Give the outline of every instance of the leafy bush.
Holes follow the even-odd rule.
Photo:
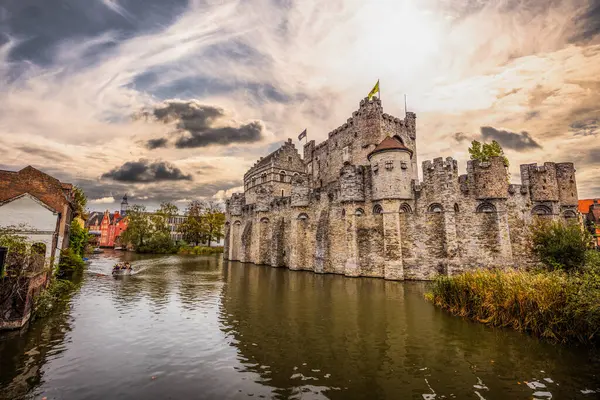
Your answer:
[[[582,267],[586,260],[586,252],[589,248],[591,238],[588,232],[584,230],[576,223],[566,223],[555,221],[540,220],[532,226],[532,243],[534,252],[549,270],[553,270],[562,269],[567,271],[576,270]]]
[[[567,274],[563,271],[541,272],[476,270],[452,277],[441,276],[434,282],[430,292],[425,295],[430,301],[454,314],[497,327],[509,327],[558,342],[576,341],[585,342],[598,342],[600,337],[600,274],[596,268],[582,273]]]
[[[85,265],[85,264],[81,257],[77,254],[70,248],[62,250],[60,256],[57,273],[58,276],[63,276],[70,275],[76,272],[82,271]]]
[[[69,299],[68,295],[78,286],[69,280],[55,279],[50,282],[50,283],[46,289],[41,292],[39,296],[35,300],[34,311],[33,315],[35,319],[45,317],[61,303],[59,302],[65,302]]]
[[[84,255],[85,249],[89,239],[89,235],[86,229],[85,229],[74,219],[71,224],[70,230],[69,241],[69,247],[73,252],[81,257],[85,256]]]

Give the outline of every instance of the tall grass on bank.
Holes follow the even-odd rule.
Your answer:
[[[205,255],[218,254],[223,253],[223,246],[206,247],[208,246],[181,246],[178,252],[179,254],[190,255]]]
[[[454,314],[496,327],[508,327],[556,342],[580,341],[586,343],[600,343],[600,268],[592,267],[576,274],[568,274],[563,271],[543,272],[477,270],[452,277],[443,276],[434,281],[431,291],[425,295],[430,301]]]

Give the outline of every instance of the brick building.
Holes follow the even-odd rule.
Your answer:
[[[64,183],[30,166],[29,166],[19,171],[8,171],[0,170],[0,227],[11,227],[17,235],[25,237],[30,247],[25,258],[9,252],[6,268],[6,276],[0,286],[0,329],[14,329],[22,327],[29,319],[35,298],[47,284],[50,277],[50,263],[58,264],[61,249],[68,248],[70,226],[74,213],[72,184]]]
[[[570,163],[525,164],[520,166],[521,184],[510,184],[504,158],[492,157],[488,162],[468,161],[466,174],[458,175],[458,162],[450,157],[422,162],[422,181],[418,177],[416,114],[408,112],[403,120],[384,113],[380,99],[362,99],[359,107],[345,123],[328,134],[328,139],[318,144],[313,140],[305,143],[302,158],[290,138],[282,147],[256,163],[244,176],[244,193],[237,193],[227,200],[224,257],[228,259],[300,270],[356,276],[382,277],[393,280],[410,279],[431,279],[440,274],[449,275],[476,267],[523,266],[532,263],[526,233],[534,219],[541,218],[555,220],[577,218],[578,201],[574,165]]]
[[[30,241],[42,243],[46,246],[45,254],[48,259],[54,258],[55,262],[58,262],[59,251],[68,247],[70,226],[74,215],[73,194],[73,186],[68,183],[64,183],[53,177],[32,167],[28,166],[19,171],[8,171],[0,170],[0,226],[22,226],[18,232],[27,237]]]
[[[107,210],[103,212],[91,212],[86,223],[89,233],[95,237],[94,243],[100,247],[113,247],[122,246],[120,239],[121,234],[127,229],[128,221],[126,215],[128,208],[127,194],[122,198],[121,206],[121,210],[111,213]]]

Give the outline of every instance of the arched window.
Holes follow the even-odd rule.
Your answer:
[[[409,204],[405,203],[404,203],[400,205],[400,210],[399,208],[400,213],[412,213],[412,209]]]
[[[552,214],[552,210],[548,207],[543,205],[535,205],[537,206],[533,207],[532,212],[533,215],[550,215]]]
[[[443,208],[441,204],[437,203],[432,203],[428,208],[428,212],[433,213],[441,213],[443,212]]]
[[[265,173],[264,172],[261,176],[261,183],[266,183],[267,181],[267,174]]]
[[[454,210],[457,214],[460,210],[459,207],[457,203],[455,203],[454,206]]]
[[[383,213],[383,209],[381,205],[377,204],[373,207],[373,213],[374,215],[378,214],[382,214]]]
[[[577,216],[575,212],[576,211],[570,210],[565,210],[563,213],[563,217],[567,219],[576,218]]]
[[[256,184],[256,179],[254,176],[252,179],[252,186],[255,186]]]
[[[343,208],[341,213],[343,218],[344,216],[345,218],[346,212],[346,210],[344,209]]]
[[[302,213],[298,215],[297,219],[303,221],[308,220],[309,217],[308,216],[306,213]]]
[[[285,177],[286,175],[284,171],[280,171],[279,176],[280,182],[285,182]]]
[[[234,222],[235,227],[236,226],[240,226],[241,225],[241,221],[238,220]]]
[[[357,210],[356,208],[355,215],[358,216],[363,216],[364,214],[364,210],[362,208],[358,208]]]
[[[496,212],[496,208],[493,204],[485,202],[480,204],[479,204],[476,210],[477,213],[494,213]]]
[[[269,219],[267,217],[263,217],[260,221],[262,223],[268,224],[269,223]]]

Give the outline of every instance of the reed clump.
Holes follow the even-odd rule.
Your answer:
[[[587,343],[599,341],[600,329],[600,267],[591,266],[577,273],[568,274],[564,271],[478,270],[467,272],[453,277],[441,276],[434,282],[430,292],[426,296],[430,301],[454,314],[496,327],[508,327],[557,342],[577,341]],[[590,258],[598,258],[596,254]]]

